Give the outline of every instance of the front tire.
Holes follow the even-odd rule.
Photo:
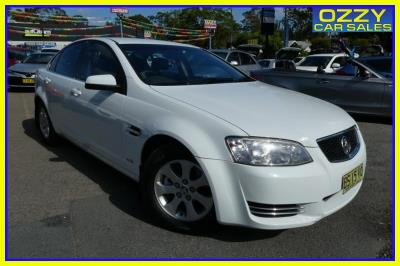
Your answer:
[[[36,105],[35,112],[35,119],[36,125],[44,142],[49,145],[53,145],[57,144],[59,140],[59,136],[58,135],[55,131],[47,111],[43,103],[39,103],[37,107]]]
[[[146,161],[144,165],[142,179],[142,189],[143,197],[147,205],[146,211],[149,211],[151,215],[159,221],[160,225],[164,225],[172,229],[181,231],[200,230],[207,224],[209,226],[211,221],[215,222],[213,201],[210,187],[203,171],[192,155],[182,148],[172,145],[166,145],[159,148],[152,153]]]

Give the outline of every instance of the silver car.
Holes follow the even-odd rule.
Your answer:
[[[211,52],[222,58],[228,62],[232,65],[238,68],[242,71],[247,74],[250,74],[251,71],[261,70],[262,68],[252,55],[249,53],[237,50],[221,49],[215,49],[209,51]]]

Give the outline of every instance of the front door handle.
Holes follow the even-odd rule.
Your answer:
[[[51,83],[51,80],[49,78],[45,77],[44,80],[44,82],[46,85]]]
[[[328,80],[321,80],[320,79],[319,84],[328,84],[331,82]]]
[[[75,97],[78,97],[82,95],[82,93],[79,89],[75,89],[75,88],[71,90],[71,95]]]

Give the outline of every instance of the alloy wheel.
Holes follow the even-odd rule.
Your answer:
[[[187,160],[175,160],[165,163],[159,170],[156,175],[154,182],[154,191],[158,203],[165,213],[179,220],[186,222],[194,222],[199,220],[207,215],[213,207],[213,202],[210,188],[205,175],[201,168],[196,164]]]

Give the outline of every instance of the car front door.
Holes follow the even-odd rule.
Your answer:
[[[74,103],[70,107],[76,109],[70,111],[79,113],[79,124],[80,134],[85,136],[85,140],[87,147],[100,157],[118,164],[122,163],[122,154],[123,142],[122,138],[123,124],[121,119],[122,115],[122,107],[126,96],[126,78],[122,67],[117,57],[110,47],[105,43],[93,40],[87,42],[84,52],[81,57],[79,66],[77,72],[76,78],[80,83],[75,92],[71,94]],[[94,75],[102,75],[104,74],[110,74],[114,76],[120,89],[118,92],[103,90],[95,90],[85,88],[85,82],[88,77]]]

